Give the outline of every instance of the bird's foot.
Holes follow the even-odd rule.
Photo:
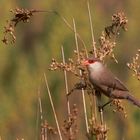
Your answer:
[[[103,105],[99,105],[98,107],[98,111],[101,112],[103,111],[104,107]]]
[[[102,112],[105,107],[113,101],[113,99],[110,99],[108,102],[102,105],[99,105],[98,108],[99,112]]]

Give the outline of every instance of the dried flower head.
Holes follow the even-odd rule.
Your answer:
[[[115,36],[116,39],[116,37],[119,33],[120,29],[122,29],[126,31],[127,30],[126,26],[128,21],[124,13],[125,12],[119,12],[115,14],[113,14],[112,19],[112,24],[111,25],[106,27],[105,29],[106,37],[112,38],[111,37],[111,35]]]
[[[52,59],[52,64],[51,62],[49,70],[53,71],[56,70],[67,70],[65,71],[70,72],[76,76],[80,77],[80,76],[77,71],[77,68],[78,64],[75,64],[73,60],[71,59],[68,60],[68,63],[58,62],[56,61],[58,60]]]
[[[112,18],[112,22],[113,20],[112,26],[119,27],[123,28],[121,29],[127,30],[126,25],[128,21],[128,20],[125,15],[124,12],[118,12],[118,13],[113,15]]]
[[[137,77],[138,80],[140,80],[140,50],[139,48],[136,54],[132,59],[132,62],[131,63],[127,63],[128,68],[134,72],[134,74],[133,75]]]
[[[21,22],[29,22],[29,21],[31,17],[36,12],[40,12],[36,10],[29,10],[21,8],[20,10],[20,8],[16,8],[16,9],[13,10],[12,8],[11,12],[12,12],[14,16],[11,20],[7,21],[7,23],[5,27],[4,28],[4,36],[2,40],[3,43],[7,45],[9,43],[15,43],[16,39],[15,30],[16,25]]]
[[[78,110],[76,104],[74,104],[72,110],[71,111],[71,115],[70,113],[67,120],[64,120],[64,124],[62,128],[62,130],[65,136],[69,138],[69,140],[75,140],[76,139],[76,135],[78,131],[77,124]],[[70,131],[71,128],[71,133]]]
[[[96,52],[97,57],[101,60],[103,60],[108,56],[112,58],[117,64],[118,62],[116,58],[115,59],[114,49],[116,45],[116,37],[118,36],[121,29],[125,30],[127,29],[126,26],[128,21],[123,12],[121,12],[114,14],[112,17],[112,21],[111,25],[110,25],[104,28],[106,29],[102,32],[102,33],[99,39],[99,45],[101,45],[97,48],[96,46],[96,50],[94,49],[91,51],[89,52],[93,54],[96,53],[93,51],[97,51]]]
[[[106,140],[107,136],[107,133],[109,129],[107,128],[106,124],[99,124],[95,123],[95,121],[91,119],[90,121],[89,119],[89,131],[90,129],[89,134],[87,134],[88,139],[91,139],[93,135],[95,135],[97,140]]]
[[[42,140],[47,138],[51,135],[52,137],[52,135],[56,135],[57,133],[57,132],[56,128],[53,127],[49,125],[47,121],[45,120],[41,125],[41,136]]]
[[[23,21],[24,22],[29,22],[29,21],[31,17],[31,15],[32,17],[34,13],[38,11],[36,10],[30,10],[21,8],[20,10],[20,8],[17,8],[13,10],[12,8],[11,12],[14,14],[14,18],[11,19],[11,22],[15,23],[14,24],[15,27],[19,22]]]
[[[102,60],[107,56],[109,56],[114,59],[117,64],[117,60],[116,59],[113,51],[116,44],[116,43],[111,41],[111,40],[106,38],[106,36],[104,32],[102,32],[102,34],[100,38],[99,39],[100,47],[97,52],[97,57],[101,60]]]
[[[10,40],[10,43],[15,43],[16,39],[16,37],[14,33],[15,32],[14,25],[10,22],[7,21],[7,24],[4,28],[4,36],[2,40],[3,43],[7,45],[9,42]]]
[[[122,114],[125,118],[127,117],[127,113],[125,108],[123,104],[122,105],[122,101],[118,99],[114,99],[110,105],[115,107],[116,108],[112,111],[114,112],[118,112]]]
[[[63,70],[64,72],[64,70],[73,74],[78,77],[83,79],[84,76],[85,78],[85,69],[82,65],[83,58],[84,60],[85,58],[85,51],[82,50],[82,51],[78,53],[75,49],[74,52],[74,54],[77,55],[81,56],[80,57],[80,59],[74,60],[71,58],[69,58],[67,63],[59,62],[55,59],[53,57],[52,62],[50,65],[49,70],[53,71],[58,70]],[[82,72],[82,75],[79,74],[79,70],[83,71]]]

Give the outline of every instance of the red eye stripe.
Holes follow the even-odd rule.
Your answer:
[[[82,60],[82,65],[89,66],[87,65],[92,64],[97,61],[92,59],[88,59],[83,61]]]
[[[88,60],[88,61],[90,64],[96,62],[93,60]]]

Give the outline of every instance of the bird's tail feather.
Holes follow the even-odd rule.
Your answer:
[[[136,98],[129,94],[126,96],[126,99],[131,102],[135,105],[139,107],[140,109],[140,100],[136,99]]]

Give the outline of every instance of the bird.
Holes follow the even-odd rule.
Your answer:
[[[132,95],[128,89],[123,83],[120,79],[119,79],[104,65],[100,59],[92,57],[93,58],[90,58],[83,60],[82,64],[87,67],[89,78],[90,83],[92,84],[96,91],[99,91],[99,94],[102,93],[108,97],[110,98],[110,100],[106,105],[112,101],[114,99],[125,99],[129,101],[140,108],[140,100],[139,100]],[[97,93],[98,95],[98,92]]]

